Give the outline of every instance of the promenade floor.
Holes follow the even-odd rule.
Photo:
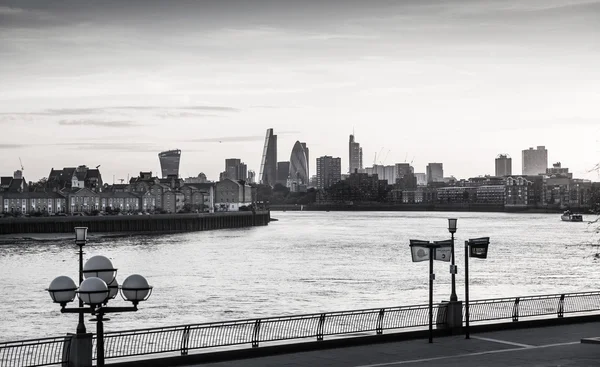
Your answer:
[[[581,343],[581,339],[600,337],[600,321],[588,323],[472,334],[468,341],[463,335],[437,338],[430,345],[427,339],[385,343],[296,353],[223,362],[202,364],[201,366],[220,367],[238,366],[243,367],[265,367],[328,366],[375,367],[408,366],[567,366],[600,366],[600,344]]]

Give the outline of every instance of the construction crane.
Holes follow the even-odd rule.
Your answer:
[[[21,171],[24,171],[24,169],[21,158],[19,156],[20,167],[21,165]]]
[[[381,165],[384,165],[386,160],[387,160],[387,158],[391,150],[388,150],[388,151],[385,156],[383,160],[381,161]]]

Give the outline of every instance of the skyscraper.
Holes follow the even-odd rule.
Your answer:
[[[496,157],[495,162],[495,176],[508,176],[512,175],[512,159],[506,154],[501,154]]]
[[[286,186],[290,171],[290,162],[286,161],[282,161],[284,162],[278,162],[277,165],[277,174],[276,183]]]
[[[544,146],[537,146],[537,149],[530,148],[522,151],[522,175],[534,175],[545,174],[548,167],[548,153]]]
[[[310,177],[310,164],[309,149],[306,144],[305,142],[301,142],[301,144],[304,150],[306,156],[307,166],[307,177]]]
[[[355,142],[355,138],[353,134],[349,138],[349,173],[354,173],[356,169],[360,172],[363,168],[362,155],[362,149],[359,143]]]
[[[277,177],[277,135],[273,135],[273,128],[268,128],[266,134],[263,153],[261,161],[261,165],[259,175],[259,183],[267,185],[274,186],[276,182]]]
[[[426,168],[427,180],[428,183],[439,182],[443,182],[443,163],[429,163]]]
[[[298,184],[308,185],[309,176],[308,173],[308,163],[304,147],[307,144],[297,141],[294,146],[291,153],[290,160],[289,174],[289,178]]]
[[[337,182],[341,180],[341,158],[334,158],[331,156],[324,156],[317,158],[317,188],[322,189],[329,187]]]
[[[175,150],[171,150],[162,152],[158,154],[159,160],[161,166],[161,170],[162,178],[167,178],[168,175],[175,175],[179,178],[179,168],[180,162],[181,150],[177,149]]]
[[[242,180],[247,181],[247,165],[240,160],[242,159],[235,158],[225,159],[225,166],[224,177],[234,180]]]

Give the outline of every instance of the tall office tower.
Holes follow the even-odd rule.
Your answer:
[[[537,149],[530,148],[522,151],[522,175],[534,175],[545,174],[548,167],[548,153],[544,146],[537,146]]]
[[[259,175],[259,183],[267,185],[274,186],[276,182],[277,170],[277,135],[273,135],[273,128],[268,128],[266,134],[260,170]]]
[[[179,168],[180,162],[181,150],[177,149],[175,150],[171,150],[162,152],[158,154],[159,160],[160,161],[162,178],[167,178],[168,175],[175,175],[179,178]]]
[[[414,174],[415,176],[417,181],[417,185],[420,186],[426,186],[427,184],[427,177],[426,173],[416,173]]]
[[[355,141],[353,133],[349,138],[349,173],[354,173],[356,169],[360,172],[363,168],[362,153],[362,149],[359,143]]]
[[[278,162],[277,165],[277,174],[276,183],[286,186],[290,171],[290,162],[286,161],[282,162]]]
[[[256,174],[254,170],[249,170],[248,173],[248,183],[255,184]]]
[[[224,174],[225,178],[228,178],[234,180],[242,180],[247,181],[247,165],[241,161],[241,159],[234,158],[230,158],[225,160],[225,169]]]
[[[426,168],[427,180],[428,183],[439,182],[443,182],[443,176],[444,178],[443,169],[443,164],[441,163],[429,163]]]
[[[317,188],[322,189],[327,188],[341,180],[341,158],[334,158],[331,156],[323,156],[318,158],[317,159]]]
[[[304,146],[307,144],[297,141],[294,146],[291,153],[290,160],[289,174],[289,178],[298,184],[308,185],[309,181],[308,168],[308,162],[304,148]]]
[[[506,154],[500,154],[496,157],[495,162],[495,176],[508,176],[512,175],[512,161],[511,157]]]
[[[301,142],[301,144],[304,150],[306,156],[307,166],[307,177],[310,177],[310,164],[309,149],[306,144],[305,142]]]

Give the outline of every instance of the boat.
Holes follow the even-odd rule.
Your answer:
[[[575,222],[582,222],[583,220],[583,216],[580,214],[575,214],[568,210],[561,215],[561,219],[562,221]]]

